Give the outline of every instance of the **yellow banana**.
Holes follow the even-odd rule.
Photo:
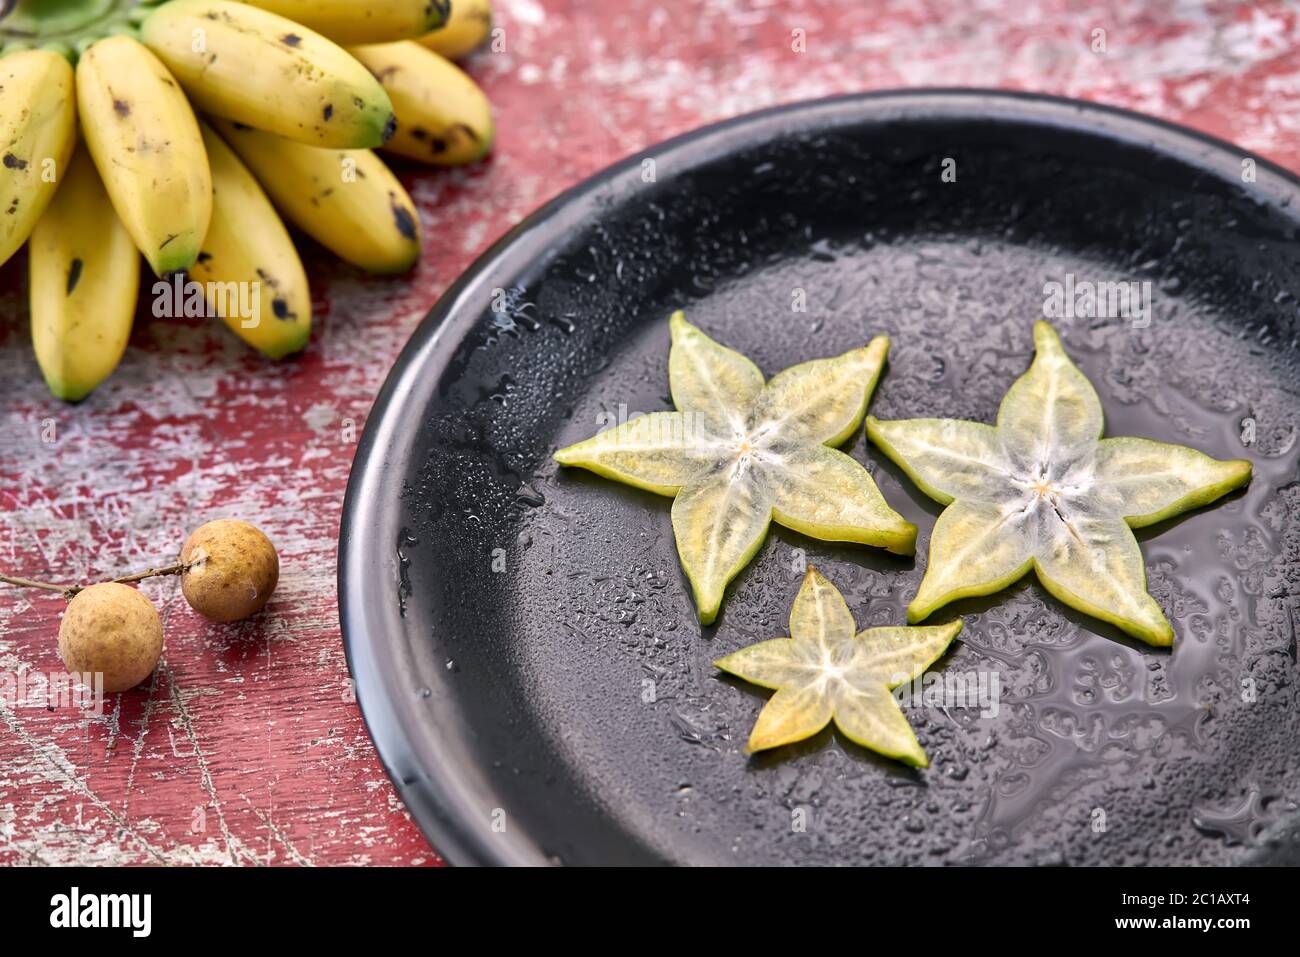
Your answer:
[[[271,359],[278,359],[304,349],[310,337],[312,307],[306,274],[288,232],[260,185],[228,145],[206,125],[201,125],[213,177],[213,219],[195,266],[188,272],[191,279],[203,285],[208,304],[236,335]]]
[[[443,26],[448,21],[450,0],[308,0],[246,0],[251,4],[292,20],[340,44],[353,44],[385,42],[417,37]]]
[[[395,122],[390,101],[379,82],[342,48],[309,29],[273,13],[230,0],[171,0],[150,13],[141,26],[142,40],[171,68],[199,110],[316,146],[336,148],[366,148],[381,145],[392,133]]]
[[[27,240],[54,194],[75,146],[76,106],[73,90],[74,74],[67,60],[51,51],[33,50],[11,54],[0,61],[0,147],[3,151],[0,174],[0,264],[6,261]]]
[[[439,165],[460,165],[478,160],[490,150],[495,135],[489,101],[473,80],[449,60],[413,41],[350,47],[349,51],[379,78],[389,96],[398,119],[396,134],[384,145],[386,150],[411,158]]]
[[[450,17],[445,26],[419,38],[419,42],[443,56],[453,59],[458,59],[472,52],[484,43],[491,31],[493,24],[490,0],[454,0]]]
[[[418,212],[396,177],[371,150],[328,150],[309,146],[223,120],[215,123],[226,140],[249,167],[278,208],[291,221],[343,259],[373,273],[394,273],[409,269],[419,257],[420,243]]]
[[[135,39],[114,35],[93,43],[80,58],[76,70],[76,84],[84,138],[120,220],[156,274],[161,275],[192,266],[208,228],[211,211],[211,182],[207,160],[195,116],[180,87],[159,60]]]
[[[36,357],[51,392],[57,397],[74,402],[84,398],[113,372],[123,355],[133,323],[139,278],[139,261],[135,244],[117,216],[87,150],[77,149],[56,195],[33,232],[30,243],[30,300],[31,328]]]

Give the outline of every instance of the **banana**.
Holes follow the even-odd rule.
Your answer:
[[[419,38],[419,42],[441,55],[451,59],[458,59],[472,52],[484,43],[491,31],[493,23],[490,0],[454,0],[450,17],[445,26]]]
[[[93,43],[80,58],[76,70],[76,84],[84,138],[120,220],[156,274],[161,275],[192,266],[209,225],[212,199],[208,163],[195,116],[180,87],[161,62],[139,42],[126,36],[112,36]]]
[[[412,40],[392,43],[350,47],[349,51],[379,78],[389,96],[398,119],[396,134],[384,145],[387,150],[407,157],[439,165],[461,165],[481,159],[491,148],[494,132],[490,103],[476,83],[453,63]]]
[[[315,146],[335,148],[367,148],[379,145],[391,136],[395,122],[391,104],[380,83],[342,48],[309,29],[273,13],[230,0],[171,0],[150,13],[141,26],[142,40],[171,68],[199,110]]]
[[[216,122],[219,131],[252,171],[280,211],[294,223],[347,262],[374,273],[393,273],[408,270],[418,258],[421,242],[418,213],[399,181],[376,155],[368,150],[329,150],[308,146],[224,120]]]
[[[51,200],[75,146],[76,116],[73,71],[67,60],[50,51],[33,50],[11,54],[0,61],[0,149],[4,149],[0,169],[0,261],[5,262],[26,241]]]
[[[290,236],[261,187],[232,150],[206,124],[200,124],[213,178],[213,212],[211,225],[189,278],[204,285],[208,303],[234,333],[267,357],[277,359],[304,349],[310,337],[312,306],[306,275]]]
[[[51,392],[60,399],[79,402],[112,373],[122,357],[132,327],[139,281],[139,260],[135,244],[118,217],[86,148],[77,149],[56,195],[31,235],[29,264],[31,330],[36,357]]]
[[[417,37],[445,26],[449,16],[450,0],[369,0],[365,3],[354,0],[246,0],[251,4],[292,20],[340,44],[361,44],[393,41]]]

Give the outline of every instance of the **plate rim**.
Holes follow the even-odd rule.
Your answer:
[[[580,219],[597,200],[617,196],[620,188],[634,189],[642,159],[677,154],[671,166],[674,178],[739,146],[768,138],[775,132],[827,128],[827,121],[856,122],[874,114],[883,119],[895,110],[899,121],[938,117],[1039,122],[1115,140],[1177,158],[1223,179],[1247,157],[1256,161],[1256,198],[1274,205],[1300,207],[1300,176],[1272,161],[1210,134],[1125,108],[1037,92],[971,88],[929,87],[844,94],[770,107],[706,125],[649,146],[606,167],[559,193],[503,234],[452,283],[416,327],[391,368],[369,412],[351,466],[341,518],[337,558],[337,581],[340,627],[350,677],[364,725],[385,770],[415,823],[441,859],[451,865],[541,865],[549,862],[540,844],[517,828],[507,835],[469,826],[469,813],[485,805],[471,796],[486,796],[486,783],[454,753],[453,743],[432,738],[441,758],[437,775],[424,773],[414,741],[415,731],[429,723],[415,714],[413,703],[395,697],[389,678],[396,664],[395,641],[403,623],[393,591],[399,572],[394,542],[381,539],[382,519],[399,499],[411,448],[393,444],[405,419],[401,413],[423,384],[426,398],[460,342],[482,318],[473,302],[499,273],[513,273],[549,252],[548,236]]]

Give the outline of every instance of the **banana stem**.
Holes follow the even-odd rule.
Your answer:
[[[19,587],[25,587],[58,592],[69,600],[82,591],[91,586],[78,584],[64,585],[11,576],[0,573],[0,582]],[[159,568],[151,568],[144,571],[113,579],[110,583],[129,584],[155,577],[169,576],[183,574],[198,562],[189,563],[179,563]]]

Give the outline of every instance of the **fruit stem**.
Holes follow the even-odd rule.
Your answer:
[[[34,588],[53,591],[66,592],[69,587],[50,583],[40,582],[23,578],[13,577],[0,573],[0,581],[14,586]]]
[[[0,582],[16,586],[59,592],[67,599],[71,599],[90,586],[77,584],[71,585],[63,585],[10,576],[0,573]],[[199,562],[182,562],[160,568],[151,568],[144,571],[111,580],[112,583],[129,584],[155,577],[169,576],[182,574]]]

